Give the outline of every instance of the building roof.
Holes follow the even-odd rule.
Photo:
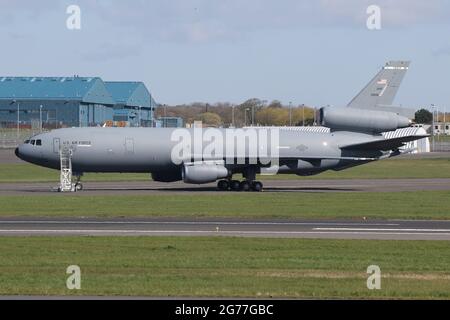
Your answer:
[[[155,103],[150,93],[142,82],[105,82],[105,85],[109,92],[111,92],[113,98],[117,104],[122,104],[128,106],[138,107],[149,108],[155,105]]]
[[[0,77],[0,99],[32,100],[37,99],[62,100],[77,101],[88,103],[95,103],[109,105],[114,105],[115,103],[111,95],[100,78],[96,77]]]

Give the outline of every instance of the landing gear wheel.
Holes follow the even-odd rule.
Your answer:
[[[253,191],[257,192],[261,192],[263,189],[263,185],[262,183],[258,181],[254,181],[253,183],[252,181],[252,185],[251,187]]]
[[[245,180],[240,183],[240,190],[245,192],[250,191],[251,187],[250,183],[249,182]]]
[[[230,184],[230,189],[233,191],[240,191],[240,182],[236,180],[232,180],[231,182],[230,180],[229,186]]]
[[[82,191],[83,189],[83,185],[80,183],[76,183],[75,188],[76,191]]]
[[[227,180],[220,180],[217,185],[218,190],[223,191],[227,191],[229,188],[229,184]]]

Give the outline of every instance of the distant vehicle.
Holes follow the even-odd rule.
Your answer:
[[[37,135],[18,147],[15,152],[18,157],[33,164],[55,169],[61,169],[61,153],[70,152],[72,171],[77,178],[76,189],[81,190],[80,176],[86,172],[120,172],[151,173],[153,180],[165,182],[183,181],[187,183],[198,184],[210,183],[219,180],[217,186],[219,190],[247,191],[262,191],[264,185],[255,179],[257,174],[296,174],[300,176],[313,175],[329,170],[338,171],[370,162],[399,155],[405,143],[427,137],[423,135],[408,135],[387,139],[382,133],[411,126],[412,110],[391,106],[402,80],[409,66],[409,61],[392,61],[387,63],[360,93],[345,107],[325,107],[319,110],[319,124],[331,129],[329,133],[304,132],[287,128],[262,128],[254,127],[238,129],[130,128],[73,128],[59,129]],[[242,174],[243,180],[234,180],[233,175]]]

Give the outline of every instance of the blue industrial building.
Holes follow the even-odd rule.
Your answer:
[[[109,121],[118,120],[119,115],[127,115],[119,119],[128,125],[135,126],[139,125],[152,126],[154,108],[156,104],[143,83],[137,82],[103,82],[101,78],[95,77],[76,77],[0,77],[0,123],[1,127],[16,126],[18,121],[21,127],[31,126],[36,121],[43,124],[46,128],[81,126],[100,126]]]
[[[115,102],[113,120],[116,121],[125,121],[131,124],[131,126],[141,126],[152,127],[154,126],[153,119],[155,109],[157,105],[145,85],[141,82],[105,82],[106,87],[111,94]]]

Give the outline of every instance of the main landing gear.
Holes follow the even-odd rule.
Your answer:
[[[228,180],[220,180],[217,185],[219,190],[224,191],[242,191],[246,192],[250,191],[259,192],[263,191],[263,185],[260,181],[256,181],[256,177],[257,169],[255,166],[249,166],[242,172],[244,179],[243,181],[233,180],[231,175]]]
[[[242,191],[246,192],[250,191],[259,192],[263,191],[263,184],[259,181],[252,181],[244,180],[240,182],[241,181],[235,180],[220,180],[217,185],[219,191]]]

